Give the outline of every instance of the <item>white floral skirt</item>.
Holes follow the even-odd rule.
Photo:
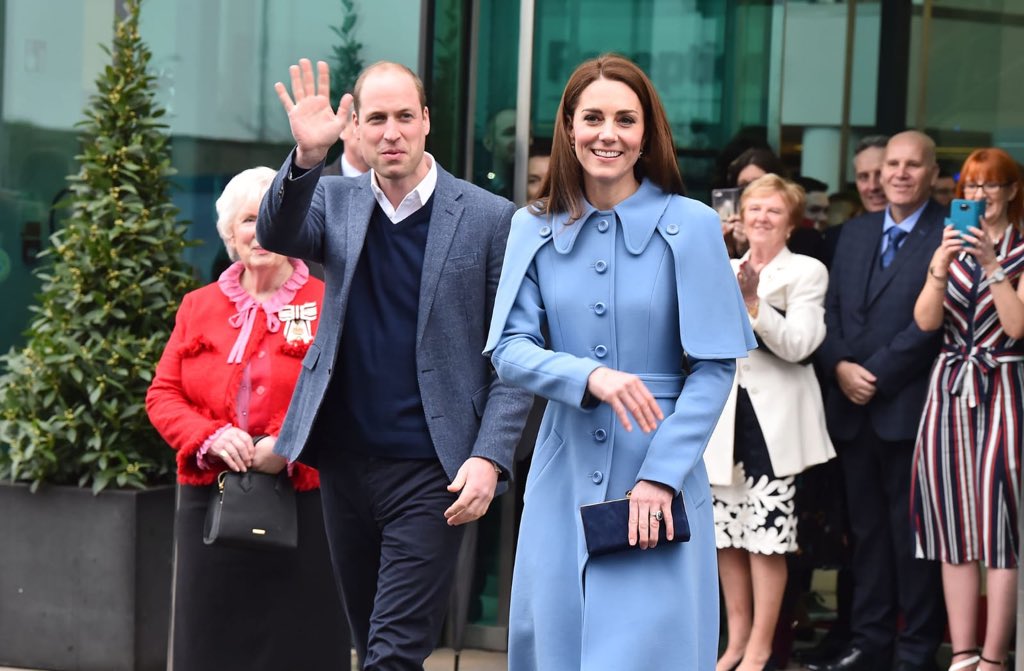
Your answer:
[[[797,551],[797,518],[795,512],[795,476],[775,477],[761,430],[746,392],[741,386],[737,396],[733,483],[727,486],[713,485],[712,490],[716,543],[717,549],[736,548],[759,554],[783,554]]]

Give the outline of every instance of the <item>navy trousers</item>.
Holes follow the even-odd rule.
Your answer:
[[[896,660],[922,666],[932,665],[942,635],[945,615],[939,563],[915,558],[915,542],[911,524],[909,499],[914,441],[886,441],[879,438],[867,420],[854,440],[838,444],[846,488],[849,520],[854,538],[852,564],[854,581],[851,627],[854,644],[878,656],[894,652]],[[903,628],[898,631],[898,614],[903,616]]]
[[[448,527],[443,513],[458,497],[445,489],[450,482],[438,460],[397,459],[368,457],[336,450],[321,450],[319,462],[324,519],[335,576],[343,598],[362,670],[367,671],[422,671],[424,659],[433,651],[442,627],[464,527]]]

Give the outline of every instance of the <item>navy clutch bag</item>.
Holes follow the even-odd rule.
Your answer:
[[[609,501],[581,506],[580,511],[587,548],[591,557],[627,550],[640,550],[640,545],[630,546],[628,540],[629,498],[623,498]],[[671,510],[674,527],[674,536],[671,542],[687,542],[690,538],[690,531],[683,498],[680,493],[672,499]],[[666,542],[665,523],[660,523],[659,528],[659,544]]]

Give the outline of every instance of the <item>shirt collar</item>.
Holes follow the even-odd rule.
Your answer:
[[[435,189],[438,177],[437,164],[433,156],[425,151],[424,155],[430,164],[429,171],[417,186],[405,196],[397,208],[393,206],[379,186],[376,172],[371,169],[370,185],[377,202],[391,221],[397,224],[423,207],[432,195]]]
[[[893,227],[896,226],[909,233],[913,230],[921,216],[929,201],[927,199],[916,211],[897,224],[891,215],[891,204],[886,206],[883,227],[883,234]]]
[[[348,177],[357,177],[365,173],[351,164],[347,159],[343,152],[340,158],[341,175]]]

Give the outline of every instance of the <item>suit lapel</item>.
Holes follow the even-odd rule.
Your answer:
[[[881,241],[881,227],[879,227],[876,243],[871,276],[874,280],[869,282],[870,290],[867,302],[868,307],[872,304],[894,277],[903,272],[909,272],[908,267],[912,266],[911,259],[922,253],[930,253],[934,252],[924,248],[937,216],[938,205],[930,200],[913,229],[887,269],[882,269],[879,264],[878,253]]]
[[[434,201],[427,237],[421,281],[416,340],[417,348],[421,342],[443,268],[464,209],[458,201],[461,194],[454,179],[438,165],[438,178],[433,197]]]
[[[343,281],[344,295],[348,296],[348,290],[356,269],[363,247],[369,224],[376,204],[376,200],[369,185],[368,174],[360,183],[358,187],[352,190],[352,196],[344,205],[349,209],[345,216],[340,219],[346,223],[345,273]]]

